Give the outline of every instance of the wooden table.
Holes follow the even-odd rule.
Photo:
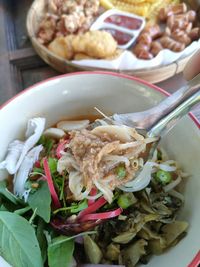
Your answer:
[[[0,0],[0,76],[0,105],[12,97],[25,88],[37,82],[53,76],[59,75],[59,73],[50,67],[36,55],[27,36],[26,29],[26,14],[33,0]],[[185,83],[181,73],[172,78],[158,84],[162,88],[171,93],[178,89],[182,85]],[[196,115],[200,121],[200,106],[197,106],[194,110],[195,115]]]

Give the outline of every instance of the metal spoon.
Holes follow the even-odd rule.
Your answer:
[[[180,119],[190,111],[192,107],[200,101],[200,74],[198,74],[184,86],[168,97],[162,101],[156,106],[150,109],[140,112],[131,113],[123,114],[115,114],[108,118],[103,119],[110,124],[117,124],[126,125],[134,128],[145,137],[159,137],[159,140],[171,130],[177,123]],[[152,147],[149,154],[148,158],[151,158],[153,153],[157,146],[158,142],[156,142]],[[90,127],[91,128],[99,126],[98,121],[93,123]]]
[[[122,114],[114,114],[113,118],[115,122],[135,128],[146,137],[159,137],[159,140],[170,131],[177,123],[180,119],[190,111],[192,107],[200,101],[200,74],[199,74],[182,87],[173,94],[159,103],[158,105],[148,110],[141,112]],[[158,142],[153,145],[148,158],[151,158],[155,149],[156,149]]]

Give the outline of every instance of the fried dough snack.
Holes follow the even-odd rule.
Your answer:
[[[73,50],[77,53],[82,53],[94,58],[106,58],[112,56],[115,52],[117,48],[117,43],[114,39],[111,34],[105,31],[89,31],[84,34],[80,35],[77,35],[73,38],[72,43]]]
[[[69,35],[66,37],[61,36],[56,38],[49,44],[48,49],[52,52],[58,56],[69,60],[73,58],[74,54],[74,52],[72,46],[72,40],[74,37],[73,35]]]
[[[69,60],[75,58],[75,59],[92,58],[101,59],[108,58],[112,58],[119,54],[117,47],[117,43],[114,39],[110,33],[103,31],[90,31],[83,34],[71,35],[58,37],[53,40],[48,47],[48,49],[57,55],[64,58]]]

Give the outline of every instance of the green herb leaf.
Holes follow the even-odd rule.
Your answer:
[[[54,238],[48,248],[48,261],[49,267],[59,267],[63,266],[67,267],[70,266],[71,263],[74,250],[74,240],[65,240],[66,239],[66,236],[60,236],[55,238]],[[66,241],[57,244],[58,241],[61,241],[64,240]]]
[[[41,254],[38,242],[36,238],[34,229],[33,228],[26,219],[14,213],[9,212],[5,211],[1,211],[0,214],[0,253],[3,258],[9,263],[13,266],[18,267],[26,266],[31,267],[41,267],[43,266]]]
[[[47,155],[49,154],[52,148],[55,141],[54,140],[43,135],[42,135],[39,140],[37,144],[42,144],[44,147],[46,151]]]
[[[79,202],[79,204],[75,206],[72,206],[71,211],[71,213],[77,213],[87,208],[88,206],[88,204],[87,199],[82,200],[84,201]]]
[[[23,202],[19,199],[7,189],[7,186],[6,181],[0,181],[0,195],[1,195],[9,201],[16,205],[20,203],[22,204]]]
[[[57,172],[57,162],[58,160],[54,158],[49,157],[48,160],[48,164],[52,175],[53,174],[56,172]]]
[[[39,244],[41,251],[43,262],[44,264],[47,258],[47,241],[46,237],[44,233],[45,226],[45,222],[40,218],[39,217],[38,224],[36,231],[36,234]]]
[[[39,188],[34,192],[29,194],[28,201],[29,206],[31,207],[33,211],[36,209],[36,214],[42,218],[48,223],[50,221],[51,207],[51,196],[50,194],[48,185],[46,181],[40,181],[39,184]]]

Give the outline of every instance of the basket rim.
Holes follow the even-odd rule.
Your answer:
[[[36,37],[34,32],[32,30],[29,25],[29,22],[34,15],[33,13],[35,5],[40,2],[46,0],[34,0],[31,5],[30,9],[28,11],[26,21],[26,27],[28,35],[32,43],[33,44],[34,44],[47,54],[59,61],[67,65],[75,68],[81,70],[79,69],[88,70],[101,70],[117,72],[121,72],[127,74],[131,73],[136,74],[144,73],[145,74],[156,71],[158,70],[163,71],[170,68],[171,67],[175,67],[174,75],[178,73],[178,67],[187,62],[190,58],[196,51],[196,50],[192,52],[188,55],[179,59],[178,60],[171,63],[165,64],[163,65],[161,64],[157,66],[143,68],[135,69],[116,69],[106,68],[87,66],[81,65],[74,63],[70,60],[65,59],[57,55],[52,52],[45,46],[39,43],[39,42]]]

